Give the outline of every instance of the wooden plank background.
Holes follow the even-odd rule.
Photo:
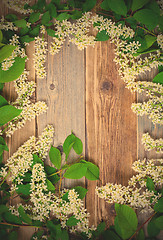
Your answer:
[[[17,148],[32,135],[39,136],[47,124],[53,124],[55,128],[54,146],[58,146],[62,144],[66,137],[73,131],[78,137],[82,139],[84,146],[83,154],[91,161],[99,166],[100,170],[100,181],[88,181],[84,179],[78,180],[66,180],[62,186],[70,187],[79,184],[88,188],[88,193],[85,199],[85,205],[91,215],[89,223],[97,225],[101,220],[105,220],[108,225],[112,224],[115,214],[113,205],[106,204],[104,200],[98,198],[95,194],[95,187],[104,185],[108,182],[126,184],[128,180],[133,174],[131,167],[133,162],[138,158],[142,159],[145,157],[160,157],[153,152],[149,153],[145,152],[141,143],[141,139],[142,133],[149,131],[155,138],[163,136],[163,128],[152,124],[146,117],[140,118],[135,115],[131,109],[131,104],[136,101],[136,98],[141,101],[146,98],[144,96],[132,94],[125,86],[124,82],[119,77],[116,64],[113,62],[114,56],[114,46],[108,42],[98,42],[94,48],[90,47],[83,51],[79,51],[75,45],[73,45],[66,40],[63,47],[59,53],[53,56],[48,53],[46,66],[47,70],[47,77],[44,79],[37,79],[33,65],[34,43],[30,43],[30,45],[27,49],[29,60],[27,64],[27,68],[30,72],[29,79],[35,81],[37,85],[34,97],[35,101],[42,100],[48,104],[48,111],[34,120],[27,123],[23,129],[16,131],[12,137],[7,139],[7,143],[10,149],[9,153],[5,153],[5,159],[16,151]],[[13,83],[5,84],[4,95],[8,100],[13,100],[16,96],[14,92]],[[26,229],[19,230],[19,239],[24,240],[29,240],[35,229]],[[1,4],[1,14],[5,14],[13,12]],[[48,37],[48,46],[52,39]],[[151,76],[151,73],[144,77]],[[73,153],[71,157],[76,157]],[[156,74],[153,70],[153,75]]]

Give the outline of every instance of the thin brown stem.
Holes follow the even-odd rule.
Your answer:
[[[36,227],[40,228],[40,226],[27,225],[23,225],[19,224],[21,225],[17,224],[13,224],[4,222],[0,222],[1,225],[5,225],[17,227],[35,227],[36,229]]]
[[[153,216],[158,212],[154,212],[145,222],[141,225],[131,237],[129,240],[133,239],[133,238],[140,230],[152,217],[153,219]]]

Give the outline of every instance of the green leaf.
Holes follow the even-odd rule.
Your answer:
[[[55,149],[52,145],[49,152],[49,154],[50,160],[57,169],[60,169],[61,167],[61,155],[60,151],[56,148]]]
[[[5,83],[0,83],[0,92],[3,90],[4,84]]]
[[[115,0],[117,1],[113,0],[109,0],[108,2],[108,6],[109,6],[111,10],[117,14],[121,15],[126,16],[127,12],[127,8],[125,4],[124,0]]]
[[[158,4],[155,0],[151,0],[146,4],[145,8],[151,9],[153,11],[157,14],[160,15],[160,8]]]
[[[161,217],[157,217],[154,221],[155,225],[158,229],[163,230],[163,216],[159,216]]]
[[[11,105],[6,105],[0,108],[0,117],[1,115],[0,122],[0,126],[1,126],[7,123],[19,115],[22,111],[23,110],[18,109]]]
[[[148,0],[133,0],[132,2],[132,6],[131,7],[132,11],[135,11],[141,8],[148,2],[150,1]]]
[[[162,33],[163,31],[163,15],[161,16],[160,17],[159,23],[159,27],[161,31]]]
[[[11,66],[9,70],[5,71],[4,72],[1,68],[0,71],[0,81],[1,83],[10,82],[17,79],[23,72],[25,67],[25,59],[27,58],[23,58],[17,57],[16,56],[15,61],[12,66]]]
[[[8,105],[8,104],[7,100],[0,95],[0,108],[3,106]]]
[[[96,41],[106,41],[110,38],[109,37],[106,31],[105,30],[101,30],[103,31],[98,32],[96,36]]]
[[[24,42],[28,43],[35,40],[33,39],[35,38],[33,38],[28,35],[24,35],[26,36],[20,37],[20,41],[23,43],[26,43]],[[32,32],[32,31],[31,30],[31,32]]]
[[[35,154],[33,154],[33,161],[32,168],[36,163],[40,163],[43,167],[44,165],[44,164],[42,160]]]
[[[64,175],[65,178],[72,179],[79,179],[83,177],[84,176],[85,176],[87,170],[87,166],[85,164],[81,163],[78,163],[71,165],[67,170]]]
[[[98,224],[97,228],[96,232],[97,231],[98,236],[99,236],[104,232],[106,225],[106,223],[104,222],[100,222],[102,223]]]
[[[57,13],[55,5],[53,3],[49,3],[51,4],[47,5],[46,10],[49,10],[50,15],[52,18],[56,18],[57,17]]]
[[[60,14],[56,17],[57,20],[62,21],[70,18],[71,16],[71,15],[65,12]]]
[[[9,151],[8,146],[7,146],[5,141],[1,135],[0,137],[0,144],[4,146],[4,150],[7,151]]]
[[[18,189],[16,191],[18,194],[22,194],[26,196],[30,195],[30,184],[29,183],[27,184],[22,184],[18,185]]]
[[[108,229],[102,234],[104,235],[102,235],[104,240],[122,240],[120,238],[116,233],[109,229],[108,231]]]
[[[5,205],[0,205],[0,215],[5,212],[8,212],[9,210],[7,206]]]
[[[96,0],[86,0],[84,4],[83,5],[83,12],[87,12],[93,9],[96,4]]]
[[[17,20],[19,18],[14,14],[7,14],[5,17],[6,20],[9,20],[13,22]]]
[[[1,29],[0,31],[0,43],[1,43],[3,39],[3,35]]]
[[[158,212],[162,212],[163,214],[163,197],[162,197],[157,201],[159,202],[155,203],[154,208],[155,211]]]
[[[60,179],[60,177],[56,174],[52,176],[49,176],[50,175],[56,173],[56,169],[53,167],[46,165],[45,165],[44,169],[45,167],[45,172],[46,172],[48,176],[46,177],[48,177],[48,179],[53,183],[51,184],[56,184]]]
[[[122,239],[127,239],[136,231],[138,223],[138,220],[136,214],[133,209],[126,205],[119,205],[117,209],[116,207],[116,211],[117,215],[115,219],[115,229],[116,231]]]
[[[150,190],[151,191],[155,191],[155,186],[153,180],[151,178],[147,177],[146,185],[149,191]]]
[[[55,188],[53,184],[50,182],[52,181],[50,181],[47,179],[46,178],[47,187],[49,191],[54,192],[55,192]]]
[[[37,239],[41,239],[42,236],[44,232],[43,230],[40,230],[36,232],[32,235],[32,240],[36,239],[37,236]]]
[[[38,0],[37,5],[38,9],[41,10],[46,6],[46,0]]]
[[[66,160],[67,160],[69,153],[71,149],[75,142],[75,136],[72,134],[68,136],[64,142],[63,146],[63,150],[66,155]]]
[[[145,35],[145,36],[139,49],[138,48],[138,52],[142,52],[146,50],[153,45],[154,41],[155,43],[157,39],[155,36],[148,35]]]
[[[136,240],[145,240],[145,237],[143,229],[141,229],[138,234],[136,238]]]
[[[85,176],[87,179],[92,180],[98,180],[99,178],[99,168],[94,164],[90,162],[86,162],[87,170]]]
[[[30,36],[32,36],[32,37],[37,37],[39,35],[39,32],[40,32],[40,26],[39,25],[33,28],[29,33]],[[32,41],[34,40],[34,38],[32,38]],[[30,38],[31,39],[31,38]],[[31,41],[31,40],[30,41]]]
[[[157,25],[159,22],[159,15],[152,11],[153,10],[147,9],[144,9],[140,10],[133,15],[134,18],[139,22],[145,25],[146,25],[146,26],[149,30],[153,30]]]
[[[159,50],[159,48],[155,49],[156,48],[149,48],[148,50],[140,53],[134,53],[133,56],[136,56],[149,53],[153,52],[157,52],[155,51]]]
[[[88,191],[88,190],[80,186],[77,186],[72,189],[76,189],[74,190],[79,194],[79,198],[82,199],[83,199]]]
[[[40,13],[38,12],[35,13],[36,12],[31,13],[28,21],[28,22],[32,23],[32,24],[38,21],[40,16]]]
[[[162,72],[163,72],[163,65],[159,65],[158,68],[159,73]]]
[[[30,30],[30,28],[26,27],[21,29],[20,30],[19,32],[20,36],[23,36],[27,34]]]
[[[0,49],[0,62],[2,62],[12,54],[12,53],[16,48],[16,46],[10,45],[5,45],[4,47]]]
[[[147,226],[148,235],[151,237],[154,237],[158,235],[160,231],[157,227],[156,228],[155,221],[153,220],[149,222]]]
[[[29,172],[28,172],[24,175],[23,180],[24,183],[29,183],[31,180],[31,176],[33,175]]]
[[[50,20],[50,16],[49,11],[48,11],[44,13],[41,19],[41,24],[43,24],[43,25],[49,22]]]
[[[17,19],[14,23],[17,27],[21,28],[25,28],[27,23],[26,20],[22,19],[18,20]]]
[[[66,225],[69,226],[73,226],[78,225],[76,224],[80,221],[77,219],[73,216],[72,216],[67,220]]]
[[[48,35],[52,37],[56,37],[56,32],[52,29],[48,28],[50,29],[46,29]]]
[[[8,240],[17,240],[18,238],[18,233],[15,231],[11,231],[13,232],[10,232],[8,236]]]
[[[75,137],[75,143],[73,144],[73,148],[75,152],[79,155],[83,152],[83,146],[82,142],[79,138]]]
[[[20,219],[16,216],[12,214],[9,212],[5,212],[3,215],[3,216],[6,221],[6,222],[16,224],[20,224],[21,226],[22,223]]]
[[[32,219],[25,213],[24,208],[20,205],[18,209],[18,210],[20,217],[20,218],[23,222],[31,225],[32,223]]]
[[[154,83],[158,83],[163,84],[163,72],[158,73],[154,78],[153,81]]]
[[[108,0],[104,0],[101,4],[100,7],[105,10],[108,11],[112,10],[111,9],[109,5],[109,1]]]

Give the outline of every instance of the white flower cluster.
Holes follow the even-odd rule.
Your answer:
[[[15,62],[15,58],[18,57],[24,58],[27,57],[25,51],[25,49],[20,47],[19,36],[15,34],[14,35],[10,40],[10,45],[16,46],[16,49],[12,52],[11,56],[6,59],[2,62],[2,70],[6,71],[9,70],[9,69],[13,64]]]
[[[24,9],[24,5],[27,4],[28,4],[32,1],[30,0],[2,0],[4,4],[6,4],[7,7],[22,14],[27,14],[32,12],[32,10],[30,9]]]
[[[157,42],[161,49],[163,50],[163,35],[161,34],[157,36]]]
[[[158,97],[156,96],[155,96],[147,102],[139,103],[133,103],[131,107],[131,108],[136,114],[141,116],[146,115],[148,115],[149,119],[151,119],[154,124],[163,124],[163,96]]]
[[[44,130],[38,141],[38,145],[34,136],[30,137],[31,138],[20,147],[18,149],[7,161],[7,162],[4,167],[2,167],[0,172],[0,176],[4,178],[9,174],[10,175],[9,180],[12,183],[11,188],[11,192],[14,192],[19,184],[22,184],[24,175],[30,168],[33,162],[33,155],[38,147],[40,138],[42,141],[42,143],[47,150],[49,150],[50,146],[51,145],[54,131],[53,127],[49,124]],[[40,154],[45,155],[43,150],[40,149]]]
[[[2,30],[9,31],[7,30],[17,31],[18,30],[18,26],[17,28],[12,22],[7,22],[4,18],[4,16],[2,16],[0,20],[0,29]]]
[[[145,133],[144,135],[143,133],[142,140],[142,144],[144,144],[144,146],[145,150],[149,151],[153,149],[155,149],[156,153],[163,153],[163,140],[162,138],[154,140],[149,134],[150,133]]]
[[[6,136],[9,137],[18,129],[22,128],[28,120],[30,121],[36,117],[37,116],[46,112],[47,110],[47,106],[45,102],[41,101],[34,103],[31,102],[30,98],[35,90],[35,84],[32,80],[31,82],[27,80],[28,71],[24,71],[24,72],[15,82],[15,88],[18,95],[18,96],[15,102],[11,103],[11,104],[19,109],[23,109],[22,110],[21,114],[12,120],[8,125],[5,130]]]
[[[39,77],[37,78],[42,78],[46,77],[46,71],[44,66],[46,59],[46,55],[47,51],[46,46],[47,48],[47,43],[44,39],[44,38],[39,37],[35,37],[35,49],[34,60],[34,64],[37,76]]]
[[[161,194],[157,194],[156,195],[154,191],[149,191],[146,186],[147,177],[151,178],[152,179],[154,183],[156,188],[160,188],[162,186],[163,182],[163,160],[161,159],[157,159],[147,160],[145,159],[142,161],[139,160],[134,162],[133,167],[132,167],[138,174],[134,176],[128,181],[128,185],[127,187],[120,185],[108,183],[105,186],[101,187],[96,187],[96,192],[99,197],[104,199],[109,203],[115,203],[126,204],[131,206],[135,208],[140,208],[145,209],[145,208],[152,212],[153,206],[161,196]],[[152,201],[151,203],[151,199],[152,197]]]

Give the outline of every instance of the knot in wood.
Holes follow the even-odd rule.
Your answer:
[[[50,84],[50,89],[53,90],[55,89],[55,85],[54,84]]]
[[[103,91],[107,91],[112,90],[113,86],[113,83],[108,81],[104,81],[103,83],[102,81],[102,85],[101,90]]]

